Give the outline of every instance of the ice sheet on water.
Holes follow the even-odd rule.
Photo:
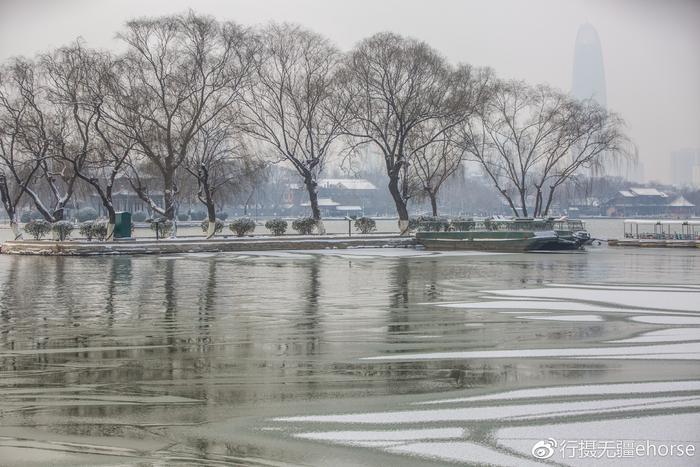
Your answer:
[[[521,319],[536,320],[566,321],[573,322],[589,322],[604,321],[601,317],[597,315],[591,315],[589,314],[585,315],[528,315],[516,316],[515,318]]]
[[[700,317],[682,316],[655,316],[639,316],[630,318],[631,320],[644,323],[657,324],[684,325],[700,325]]]
[[[539,424],[535,426],[522,426],[501,428],[495,434],[496,442],[502,446],[528,456],[534,444],[539,440],[550,438],[557,440],[650,440],[658,444],[665,441],[666,444],[693,443],[698,447],[698,433],[700,433],[700,424],[696,413],[686,414],[676,413],[672,415],[663,415],[618,419],[609,419],[571,423]],[[644,466],[675,465],[697,465],[696,458],[661,458],[657,456],[635,456],[627,459],[615,459],[615,465]],[[599,458],[589,458],[587,459],[573,459],[576,465],[602,466],[607,463]],[[549,460],[558,463],[562,461],[561,452],[557,450],[555,456]]]
[[[617,305],[625,307],[647,309],[652,308],[664,310],[688,311],[695,312],[699,311],[700,297],[700,290],[671,291],[653,288],[646,290],[592,289],[587,289],[572,287],[550,287],[542,288],[507,290],[492,290],[484,292],[494,295],[501,296],[532,297],[536,298],[601,302],[607,305]]]
[[[643,310],[627,310],[619,308],[606,307],[585,303],[567,301],[539,300],[500,300],[476,302],[458,303],[450,303],[438,304],[437,306],[449,308],[476,309],[497,309],[540,310],[579,311],[600,312],[632,312],[636,313],[643,312]]]
[[[316,440],[337,441],[404,441],[434,439],[439,439],[460,438],[466,436],[466,431],[462,428],[434,428],[430,429],[383,430],[359,431],[337,431],[315,432],[305,432],[294,435],[299,438]]]
[[[591,415],[599,415],[627,411],[636,411],[681,408],[700,408],[700,397],[642,397],[607,400],[575,401],[549,403],[510,405],[497,405],[478,407],[467,407],[427,410],[412,410],[326,415],[308,415],[276,418],[275,421],[284,422],[338,423],[385,425],[419,423],[454,422],[496,420],[514,420],[559,417],[567,417],[586,414]]]
[[[372,361],[408,361],[431,360],[480,359],[505,358],[533,358],[552,357],[585,358],[646,358],[652,354],[657,357],[663,356],[667,359],[700,359],[700,342],[658,345],[643,346],[620,346],[589,348],[557,348],[535,349],[519,349],[480,351],[465,351],[404,354],[364,357],[359,360]]]
[[[693,380],[689,381],[670,381],[635,383],[604,384],[567,386],[558,386],[515,390],[469,397],[435,400],[414,403],[416,405],[430,405],[479,401],[491,401],[536,398],[567,397],[576,396],[598,396],[622,394],[643,394],[671,392],[700,391],[700,381]]]
[[[638,343],[661,342],[700,340],[700,328],[694,328],[674,328],[648,332],[635,337],[624,339],[609,341],[607,342],[616,343]],[[683,317],[684,320],[691,319]]]
[[[477,443],[464,441],[444,441],[440,442],[429,442],[411,443],[386,449],[389,452],[400,454],[406,454],[419,456],[454,462],[472,462],[477,458],[480,464],[497,465],[515,465],[524,467],[542,465],[524,457],[520,457],[491,448]]]

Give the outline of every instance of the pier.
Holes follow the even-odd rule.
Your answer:
[[[666,220],[644,219],[625,219],[623,239],[608,239],[608,246],[628,247],[700,248],[700,220]]]

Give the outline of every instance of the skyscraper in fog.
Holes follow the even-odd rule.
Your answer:
[[[574,56],[573,79],[571,94],[578,99],[587,99],[592,98],[598,102],[601,106],[606,107],[607,103],[606,84],[601,45],[598,35],[596,31],[591,24],[587,23],[580,26],[576,38]]]
[[[673,184],[680,187],[685,186],[700,187],[700,148],[685,148],[671,152],[671,164],[672,180]]]

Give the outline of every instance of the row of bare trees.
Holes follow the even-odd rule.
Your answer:
[[[126,179],[135,193],[157,214],[174,221],[186,177],[197,182],[197,197],[206,207],[212,236],[214,231],[215,202],[221,192],[243,187],[260,174],[267,163],[283,162],[294,168],[308,193],[311,211],[323,232],[318,201],[318,178],[332,156],[353,157],[359,148],[370,146],[383,160],[402,232],[407,230],[411,198],[428,198],[436,216],[439,190],[447,180],[468,162],[478,163],[516,214],[529,215],[528,197],[535,196],[534,215],[547,215],[557,188],[583,168],[599,165],[620,152],[624,140],[621,119],[590,101],[579,102],[549,87],[499,81],[490,70],[451,64],[428,44],[391,33],[377,33],[344,54],[322,36],[295,25],[275,24],[255,30],[191,13],[130,21],[118,35],[127,48],[121,55],[89,49],[80,41],[33,59],[15,58],[0,68],[0,195],[14,229],[17,225],[17,208],[26,196],[47,221],[59,221],[78,185],[88,186],[99,197],[110,219],[110,236],[115,218],[112,196],[117,179]]]

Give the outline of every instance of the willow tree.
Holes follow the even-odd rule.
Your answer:
[[[355,140],[355,144],[370,144],[377,148],[383,159],[389,181],[388,188],[396,207],[401,233],[407,232],[409,219],[407,203],[412,194],[413,183],[405,178],[411,176],[410,166],[413,155],[440,138],[447,131],[464,117],[464,97],[460,83],[460,77],[439,53],[423,42],[390,33],[379,33],[360,42],[350,53],[343,69],[344,82],[343,91],[348,94],[351,105],[350,119],[345,127],[346,133]],[[409,143],[420,139],[423,143],[413,145]]]
[[[153,189],[140,177],[132,177],[132,185],[138,196],[156,212],[168,219],[175,221],[179,178],[183,175],[183,165],[199,132],[240,99],[240,94],[253,69],[256,42],[249,31],[231,22],[221,23],[210,17],[198,16],[191,12],[189,14],[132,20],[118,36],[127,46],[127,51],[119,62],[118,74],[120,78],[115,88],[118,101],[113,118],[135,142],[134,148],[137,154],[158,170],[163,196],[162,206],[152,197]]]
[[[318,187],[317,180],[330,154],[334,142],[342,133],[342,128],[347,116],[348,104],[340,99],[339,82],[336,75],[341,58],[340,52],[324,37],[296,25],[284,24],[271,24],[261,32],[262,54],[256,68],[255,80],[246,96],[246,130],[256,138],[270,145],[281,159],[287,161],[300,176],[308,193],[313,218],[317,221],[318,231],[324,232],[318,201]]]
[[[240,193],[248,189],[256,180],[262,176],[265,163],[262,159],[255,157],[246,145],[233,116],[227,116],[214,120],[202,128],[194,139],[190,154],[185,163],[185,168],[197,182],[197,199],[205,206],[208,221],[207,238],[213,237],[216,232],[216,202],[224,197]]]
[[[54,99],[50,91],[51,85],[44,66],[32,60],[19,58],[11,60],[3,69],[0,87],[0,138],[2,142],[0,153],[6,174],[19,189],[18,195],[27,195],[45,220],[55,222],[63,219],[65,208],[75,192],[77,177],[72,166],[60,156],[62,149],[71,143],[70,115],[64,107]],[[7,209],[11,204],[4,204]]]
[[[460,132],[454,124],[456,120],[452,117],[446,121],[442,119],[431,119],[420,125],[409,140],[408,145],[412,154],[410,166],[410,176],[415,179],[414,183],[418,185],[419,197],[426,198],[430,201],[433,217],[438,215],[437,201],[439,192],[445,182],[457,172],[463,166],[465,150],[459,139]],[[490,69],[476,69],[466,65],[460,65],[456,71],[456,81],[455,86],[459,91],[462,108],[458,121],[463,121],[470,118],[490,97],[493,75]],[[432,135],[439,134],[437,138]]]
[[[585,167],[600,163],[606,152],[617,153],[622,137],[619,118],[592,103],[581,104],[560,91],[544,85],[532,86],[520,81],[506,81],[495,84],[489,98],[479,110],[477,118],[465,120],[461,128],[463,145],[472,160],[478,162],[516,216],[539,216],[548,214],[555,190],[567,179]],[[534,196],[534,206],[528,206],[530,198]],[[547,201],[543,200],[543,192],[547,188]]]

